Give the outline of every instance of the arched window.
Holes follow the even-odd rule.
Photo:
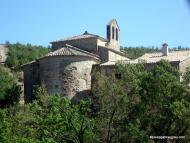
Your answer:
[[[116,28],[116,39],[118,42],[118,28]]]
[[[110,32],[110,25],[107,25],[107,39],[110,40],[111,39]]]
[[[115,35],[114,37],[115,30],[114,32],[114,27],[112,27],[112,39],[114,39]]]

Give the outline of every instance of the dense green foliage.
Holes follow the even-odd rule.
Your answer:
[[[158,52],[161,50],[158,48],[153,48],[155,47],[150,48],[146,47],[124,47],[123,49],[126,54],[127,54],[128,58],[133,59],[135,59],[145,54],[146,53]]]
[[[166,61],[162,61],[149,71],[144,70],[144,65],[134,65],[118,63],[116,71],[117,74],[121,74],[120,79],[116,78],[114,73],[109,76],[105,76],[97,72],[93,72],[94,80],[92,90],[94,95],[91,101],[82,101],[77,104],[73,104],[67,99],[56,95],[52,96],[48,96],[44,86],[38,87],[35,93],[36,95],[36,100],[29,104],[22,106],[15,105],[5,109],[0,109],[0,142],[10,143],[14,142],[21,143],[25,143],[29,142],[34,143],[46,143],[44,142],[59,143],[65,142],[72,143],[100,143],[112,143],[119,142],[124,143],[128,142],[133,143],[141,143],[154,142],[159,141],[150,139],[150,136],[185,136],[185,139],[178,140],[176,139],[171,141],[188,143],[188,138],[190,135],[190,90],[186,83],[180,83],[177,77],[178,75],[177,71]]]
[[[184,84],[189,85],[190,83],[190,67],[187,67],[186,70],[186,72],[182,75],[183,81]]]
[[[39,58],[43,56],[49,52],[50,50],[51,49],[41,46],[34,46],[30,44],[26,44],[26,45],[18,43],[14,44],[8,44],[9,48],[8,56],[6,61],[6,65],[10,68],[14,68],[15,70],[19,70],[21,65],[25,64],[31,61]]]
[[[21,92],[21,90],[20,86],[18,86],[15,79],[5,68],[0,65],[0,107],[2,107],[15,103],[17,103],[19,100]]]
[[[96,100],[96,105],[99,109],[98,120],[98,131],[101,142],[137,142],[146,143],[150,141],[150,136],[184,136],[187,138],[180,141],[183,142],[188,142],[188,138],[190,135],[190,94],[189,87],[179,82],[176,76],[177,72],[168,62],[162,61],[156,65],[152,70],[148,71],[143,70],[143,65],[125,65],[119,64],[118,73],[122,73],[121,76],[121,80],[117,80],[114,75],[109,77],[106,77],[100,74],[97,74],[97,81],[94,85],[93,89],[97,96]],[[180,140],[174,140],[177,142]]]
[[[72,143],[77,142],[83,143],[84,142],[88,142],[90,143],[97,140],[94,130],[95,124],[95,120],[88,115],[90,110],[89,106],[90,106],[89,102],[85,102],[83,101],[79,104],[75,105],[71,104],[71,103],[68,99],[57,96],[56,95],[52,96],[45,95],[41,87],[37,92],[40,94],[38,100],[34,101],[33,103],[22,106],[14,106],[13,108],[9,108],[5,110],[0,110],[0,142],[8,143],[12,143],[16,142],[21,143],[26,143],[30,142],[35,143],[55,143],[68,142]]]

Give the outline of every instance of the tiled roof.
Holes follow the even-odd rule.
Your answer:
[[[180,62],[188,58],[190,58],[190,50],[186,50],[188,51],[174,51],[170,52],[168,56],[162,56],[164,55],[160,52],[161,53],[147,53],[137,59],[133,60],[121,60],[121,62],[128,64],[135,64],[143,62],[144,63],[154,63],[158,62],[163,59],[168,61],[171,62],[179,61]],[[118,62],[116,61],[110,61],[100,64],[100,66],[111,66],[116,64]]]
[[[94,34],[91,34],[86,31],[85,32],[84,34],[71,37],[70,37],[63,39],[58,40],[50,42],[51,43],[53,43],[63,41],[68,41],[81,39],[92,38],[97,38],[103,41],[107,41],[108,40],[104,38]]]
[[[99,65],[102,66],[112,66],[116,65],[116,63],[120,62],[126,64],[136,64],[139,62],[136,60],[120,60],[116,61],[111,61],[105,62]]]
[[[49,53],[44,57],[59,56],[68,56],[72,55],[79,56],[87,56],[96,58],[100,58],[96,55],[91,53],[78,48],[74,47],[70,45],[66,44],[64,47]]]
[[[39,60],[47,57],[62,56],[84,56],[93,58],[97,60],[99,60],[99,56],[96,55],[83,50],[77,48],[70,45],[66,44],[64,47],[49,53],[43,57],[42,57],[38,59],[37,60]],[[32,64],[36,62],[36,60],[35,60],[33,61],[32,61],[28,63],[21,65],[21,67],[24,67],[28,65]]]
[[[116,61],[107,61],[109,62],[105,62],[101,64],[99,65],[101,66],[111,66],[116,64]]]
[[[55,51],[51,52],[46,55],[46,57],[52,56],[56,56],[69,55],[75,55],[68,47],[64,47],[62,48],[61,48]]]
[[[187,51],[175,51],[169,52],[169,55],[167,56],[163,56],[163,53],[159,52],[161,53],[147,53],[143,55],[144,56],[138,58],[138,61],[142,60],[143,61],[146,63],[155,63],[161,60],[162,59],[166,60],[170,62],[175,61],[182,61],[188,58],[190,58],[190,50],[185,50]]]

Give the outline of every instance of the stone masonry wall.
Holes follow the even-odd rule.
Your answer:
[[[68,97],[69,99],[78,100],[84,97],[84,96],[88,96],[90,88],[91,88],[91,73],[92,65],[96,63],[92,58],[85,57],[79,56],[66,56],[62,57],[57,56],[59,57],[51,57],[42,59],[39,63],[40,63],[39,71],[40,75],[40,82],[41,84],[45,84],[47,89],[48,93],[53,94],[54,94],[58,93]]]
[[[111,22],[109,26],[110,30],[110,34],[108,34],[109,36],[110,41],[109,42],[108,47],[113,49],[117,51],[120,51],[119,34],[120,36],[119,32],[119,28],[116,22],[117,21],[112,21],[112,24]],[[117,39],[116,36],[116,32],[117,34]],[[116,31],[117,28],[117,33]],[[113,36],[114,34],[114,38]]]
[[[123,60],[127,60],[129,59],[125,57],[111,51],[108,51],[108,56],[109,54],[108,59],[110,61],[118,61]]]
[[[179,70],[182,75],[185,73],[187,67],[190,67],[190,58],[189,58],[185,60],[181,62],[180,62],[179,66]],[[182,81],[182,76],[180,76],[180,81]]]
[[[0,63],[4,63],[6,60],[8,51],[8,47],[7,47],[4,45],[0,45]]]
[[[39,63],[37,62],[33,63],[27,65],[23,68],[24,76],[24,99],[26,103],[29,102],[34,99],[34,90],[36,85],[39,85]]]
[[[57,42],[52,44],[52,49],[54,50],[64,47],[65,44],[68,44],[78,48],[92,53],[97,54],[97,38],[95,37],[93,38],[88,38],[80,39],[76,40],[64,41]]]

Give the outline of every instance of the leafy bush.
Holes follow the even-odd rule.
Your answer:
[[[154,48],[155,47],[150,48],[146,47],[124,47],[123,49],[126,54],[127,54],[128,58],[133,59],[135,59],[145,54],[145,53],[160,52],[160,49],[158,47]]]
[[[95,120],[89,116],[90,107],[90,103],[82,100],[79,104],[75,105],[72,104],[69,99],[64,98],[59,96],[60,95],[49,96],[42,91],[46,90],[41,88],[44,88],[40,86],[36,93],[41,95],[35,95],[39,98],[31,103],[23,106],[15,106],[11,108],[0,110],[0,121],[2,128],[0,126],[0,143],[3,139],[4,142],[14,142],[16,141],[20,143],[30,142],[45,143],[45,142],[49,143],[72,142],[70,143],[78,142],[82,143],[87,142],[91,143],[97,140],[94,131],[95,124]]]
[[[185,139],[179,140],[171,140],[174,142],[189,142],[188,138],[190,135],[190,94],[189,87],[185,84],[180,83],[176,76],[177,73],[169,63],[165,61],[162,61],[149,71],[144,70],[143,65],[132,65],[119,63],[117,66],[116,72],[121,74],[121,78],[117,79],[113,73],[111,76],[105,76],[97,72],[94,76],[96,77],[92,87],[93,93],[97,96],[94,96],[93,105],[88,101],[82,101],[78,104],[72,104],[71,101],[63,97],[56,95],[49,96],[46,91],[44,86],[38,87],[35,93],[37,98],[31,103],[21,106],[15,105],[5,109],[0,109],[0,142],[10,143],[14,142],[23,143],[29,142],[44,143],[58,143],[62,142],[77,143],[106,142],[104,143],[123,142],[137,143],[160,142],[160,140],[151,140],[149,136],[185,136]],[[167,142],[167,140],[161,140],[161,142]],[[95,106],[98,110],[94,110]]]
[[[17,103],[19,100],[21,92],[21,87],[17,85],[16,81],[12,75],[1,66],[0,67],[0,107],[2,107],[15,103]]]
[[[182,83],[175,77],[180,74],[166,61],[160,61],[154,68],[148,71],[143,70],[142,65],[134,65],[118,64],[118,68],[116,71],[121,74],[121,78],[119,80],[115,78],[115,75],[107,76],[102,75],[99,73],[96,74],[96,80],[93,86],[92,91],[96,94],[95,103],[97,103],[99,110],[98,109],[97,120],[98,124],[96,124],[98,136],[101,142],[135,142],[140,142],[142,143],[151,142],[149,136],[170,136],[172,135],[185,136],[184,142],[188,142],[188,138],[190,135],[190,94],[189,87]],[[180,140],[176,140],[177,143]]]

